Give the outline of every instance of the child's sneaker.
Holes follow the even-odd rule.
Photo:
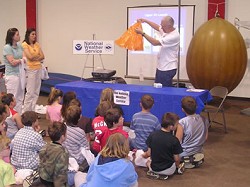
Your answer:
[[[198,154],[194,154],[193,156],[188,157],[184,157],[185,167],[185,168],[190,169],[200,167],[204,161],[204,154],[200,153],[196,153]]]
[[[183,174],[185,170],[185,163],[183,162],[181,163],[180,163],[178,168],[177,169],[177,174]]]
[[[183,158],[184,163],[184,167],[187,169],[191,169],[195,167],[196,166],[192,164],[192,162],[193,158],[191,158],[188,156],[187,156]]]
[[[194,167],[199,167],[203,164],[204,160],[204,154],[200,153],[196,153],[198,154],[193,155],[193,164],[196,166]]]
[[[202,153],[197,153],[193,155],[193,159],[195,159],[192,161],[196,162],[200,162],[198,161],[204,160],[204,154]]]
[[[189,162],[185,163],[185,167],[184,165],[185,169],[190,169],[195,168],[195,165]]]
[[[154,172],[149,170],[147,173],[147,176],[151,179],[168,180],[167,179],[169,178],[167,177],[169,176],[165,175],[158,174]]]
[[[168,176],[166,175],[159,175],[159,178],[157,179],[163,180],[167,180],[168,178]]]
[[[159,179],[160,175],[153,172],[154,171],[149,170],[148,172],[147,170],[147,176],[151,179]]]
[[[45,130],[41,130],[40,129],[39,134],[41,134],[42,137],[45,137],[46,135],[46,131]]]

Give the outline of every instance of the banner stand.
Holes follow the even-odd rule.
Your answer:
[[[95,56],[94,58],[95,54],[92,55],[92,66],[87,66],[88,58],[90,54],[87,54],[83,69],[82,71],[81,80],[83,80],[84,72],[86,68],[92,68],[92,71],[96,70],[95,69]],[[101,54],[99,54],[100,59],[103,70],[104,68],[104,67]],[[93,34],[93,38],[91,39],[95,40],[95,34]]]

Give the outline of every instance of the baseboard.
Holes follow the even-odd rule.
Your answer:
[[[242,97],[231,96],[227,96],[226,100],[227,99],[234,100],[249,101],[250,101],[250,98]]]

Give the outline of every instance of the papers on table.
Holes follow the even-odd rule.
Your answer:
[[[190,92],[201,92],[206,91],[204,89],[200,89],[190,88],[192,89],[188,89],[185,91]]]

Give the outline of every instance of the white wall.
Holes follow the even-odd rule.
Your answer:
[[[86,55],[72,55],[72,40],[79,39],[85,40],[92,39],[92,35],[95,34],[97,39],[104,40],[114,40],[120,37],[127,28],[127,7],[136,6],[159,5],[160,3],[163,5],[177,5],[178,1],[176,0],[171,0],[167,1],[163,0],[158,1],[152,0],[129,0],[125,1],[117,0],[107,0],[103,1],[97,0],[88,1],[76,0],[72,1],[64,0],[45,0],[41,1],[38,1],[38,17],[39,39],[46,56],[46,62],[49,67],[49,71],[66,73],[81,76],[84,64],[86,59]],[[117,72],[117,76],[124,77],[126,65],[126,50],[116,46],[114,55],[103,55],[102,57],[105,68],[110,69],[115,69]],[[195,20],[195,26],[202,24],[207,18],[207,0],[183,0],[182,4],[196,4],[196,13],[202,13],[202,15],[197,16]],[[152,84],[152,81],[146,81],[142,83],[134,79],[127,79],[127,83]],[[91,77],[90,73],[92,69],[85,69],[84,77]],[[99,56],[95,56],[95,62],[96,66],[100,66],[100,61]],[[89,56],[88,64],[92,66],[92,56]]]
[[[137,6],[160,5],[177,5],[179,0],[136,0],[128,0],[124,1],[120,0],[107,0],[103,1],[97,0],[88,1],[80,0],[37,0],[37,20],[39,36],[39,41],[42,47],[46,57],[46,64],[49,68],[49,72],[57,72],[81,76],[85,60],[87,55],[72,55],[72,41],[76,39],[83,40],[91,39],[94,33],[97,39],[104,40],[114,40],[120,37],[127,27],[127,7]],[[25,31],[26,23],[25,0],[0,0],[0,19],[2,22],[0,36],[0,45],[3,46],[5,42],[6,30],[11,27],[16,27],[20,30],[21,40],[23,40]],[[250,7],[250,0],[244,0],[238,1],[232,0],[226,0],[226,19],[234,24],[234,16],[242,20],[250,21],[250,15],[247,8]],[[102,58],[106,69],[113,69],[117,70],[116,76],[124,77],[126,65],[126,50],[116,46],[114,55],[103,55]],[[195,30],[207,20],[207,0],[182,0],[182,5],[196,5],[195,18]],[[248,68],[244,77],[241,83],[231,94],[232,96],[245,97],[249,97],[250,88],[249,62]],[[147,84],[152,85],[153,81],[147,81],[141,82],[135,79],[126,79],[127,83],[138,84]],[[242,29],[240,30],[244,38],[250,38],[250,31]],[[90,77],[91,69],[85,69],[84,78]],[[95,57],[95,65],[100,66],[100,60],[98,56]],[[92,56],[88,57],[88,65],[92,65]]]
[[[0,38],[1,54],[0,52],[1,57],[0,59],[2,62],[2,49],[5,44],[5,40],[8,28],[9,29],[10,28],[14,28],[14,27],[18,29],[20,33],[21,38],[21,42],[24,38],[26,27],[26,1],[24,0],[0,0],[0,18],[1,22],[0,31]]]
[[[2,51],[3,47],[5,44],[5,40],[7,32],[8,29],[14,27],[18,29],[20,33],[21,37],[21,40],[23,40],[25,31],[26,29],[26,1],[24,0],[0,0],[0,18],[1,22],[0,29],[0,53],[1,57],[0,58],[0,62],[2,62]],[[0,79],[0,92],[6,92],[6,88],[3,79]]]
[[[227,0],[226,9],[227,7],[227,13],[226,17],[228,21],[234,24],[234,20],[236,16],[238,18],[242,21],[249,21],[250,23],[250,16],[249,12],[250,2],[249,0],[243,0],[239,1],[231,0]],[[234,96],[245,97],[249,98],[250,96],[250,48],[247,49],[248,55],[248,62],[246,71],[244,76],[242,80],[235,90],[233,90],[230,94],[230,96]],[[239,30],[241,33],[244,39],[249,38],[250,38],[250,30],[244,29],[245,28],[240,28]]]

